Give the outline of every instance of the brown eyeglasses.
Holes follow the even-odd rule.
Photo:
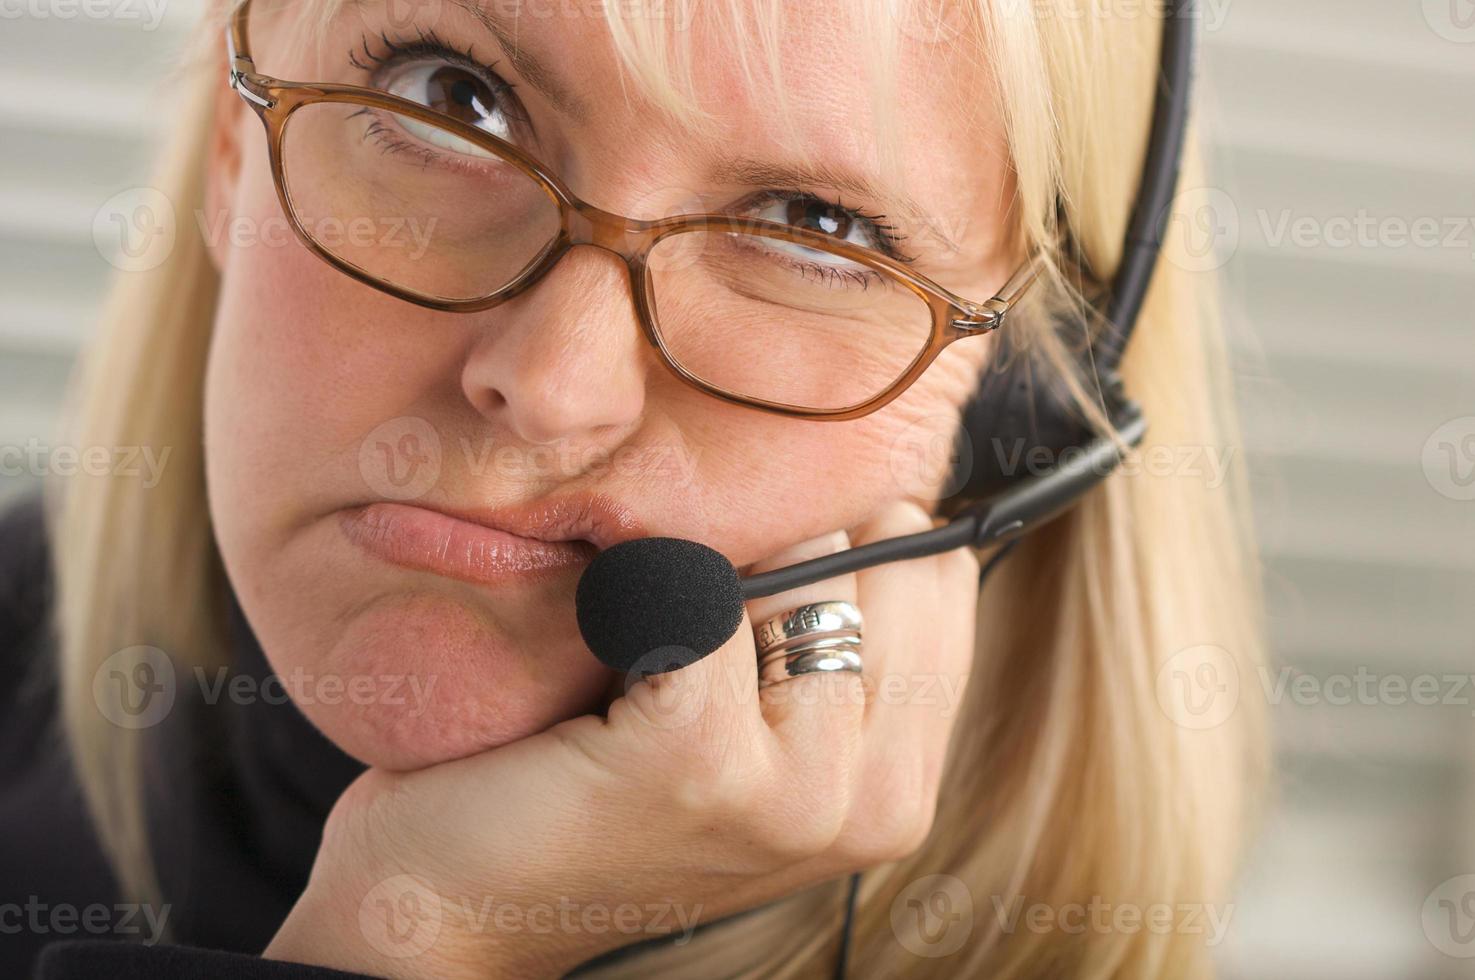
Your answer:
[[[357,85],[290,82],[257,73],[248,44],[248,0],[238,7],[227,35],[230,84],[257,113],[266,127],[274,185],[294,233],[307,248],[344,273],[392,296],[439,311],[468,312],[489,309],[534,286],[574,245],[596,245],[623,258],[642,332],[667,367],[681,380],[719,399],[789,416],[821,420],[851,420],[878,410],[909,388],[949,343],[993,331],[1041,272],[1041,254],[1033,254],[994,297],[981,303],[962,298],[876,249],[791,224],[734,214],[687,214],[642,221],[598,209],[573,195],[562,180],[513,142],[431,106],[386,91]],[[464,70],[421,79],[440,86],[447,105],[485,109],[486,91],[477,91]]]

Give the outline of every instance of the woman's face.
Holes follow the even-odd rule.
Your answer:
[[[505,744],[602,705],[618,679],[583,647],[572,599],[581,569],[596,549],[630,536],[661,535],[702,540],[742,567],[797,542],[858,524],[888,501],[928,496],[915,452],[955,420],[989,351],[983,338],[954,343],[900,399],[858,421],[818,422],[775,416],[720,401],[676,381],[641,336],[623,262],[599,248],[575,248],[530,291],[483,313],[436,313],[351,280],[285,234],[262,127],[236,95],[222,95],[203,230],[216,232],[212,252],[223,276],[207,377],[206,438],[212,519],[231,582],[272,664],[310,720],[367,765],[413,768]],[[593,205],[638,218],[731,209],[770,191],[819,199],[798,208],[759,203],[748,209],[873,246],[887,224],[916,269],[969,298],[986,299],[1018,263],[1003,231],[1011,192],[998,109],[978,60],[913,30],[902,31],[895,120],[905,179],[874,194],[793,173],[805,164],[851,183],[881,183],[867,50],[839,0],[787,5],[781,69],[794,128],[785,127],[771,88],[750,89],[734,47],[692,25],[696,91],[720,138],[699,138],[621,79],[600,4],[484,4],[479,18],[452,0],[410,5],[344,4],[320,44],[304,43],[312,13],[255,11],[250,39],[260,71],[290,80],[385,84],[414,99],[445,64],[471,84],[509,83],[498,91],[537,131],[536,155]],[[483,75],[438,43],[473,55],[496,75]]]

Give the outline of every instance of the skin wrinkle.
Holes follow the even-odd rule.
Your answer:
[[[861,523],[882,506],[912,492],[893,475],[894,448],[919,419],[955,416],[992,344],[967,339],[949,348],[920,381],[884,410],[850,423],[821,423],[782,418],[722,403],[671,378],[639,334],[625,276],[596,249],[575,249],[533,289],[498,307],[472,314],[439,313],[410,305],[356,283],[293,243],[275,249],[226,243],[216,249],[222,284],[206,388],[207,461],[213,519],[227,569],[275,670],[415,671],[438,677],[423,714],[409,719],[388,706],[310,705],[309,718],[352,754],[372,764],[401,769],[465,755],[518,739],[601,705],[612,678],[584,649],[571,612],[574,576],[507,590],[484,589],[367,560],[339,531],[336,511],[373,498],[360,468],[359,446],[376,427],[398,418],[422,419],[440,436],[440,479],[422,502],[447,507],[504,507],[581,491],[606,493],[635,510],[649,532],[704,540],[743,567],[800,540]],[[657,216],[693,197],[728,205],[752,191],[712,174],[739,161],[793,169],[771,98],[742,89],[735,60],[715,53],[697,66],[696,85],[722,109],[720,154],[645,100],[625,101],[617,87],[589,84],[619,70],[600,18],[520,19],[517,37],[589,112],[576,126],[536,99],[527,108],[571,188],[613,211]],[[1018,261],[1006,249],[999,187],[1011,187],[1001,145],[980,153],[979,136],[962,131],[965,117],[992,113],[981,133],[1002,133],[996,114],[962,98],[979,87],[974,73],[910,72],[911,61],[931,63],[936,52],[913,49],[900,66],[901,145],[910,147],[904,191],[928,214],[956,216],[943,226],[959,249],[927,261],[943,284],[971,298],[986,298]],[[874,142],[861,46],[836,33],[843,16],[795,10],[783,53],[794,121],[815,162],[834,170],[870,174]],[[670,451],[693,463],[689,485],[657,473],[567,472],[530,476],[471,468],[462,441],[523,452],[542,440],[605,457]],[[242,154],[238,175],[212,166],[213,194],[234,217],[261,223],[280,214],[259,123],[235,100],[220,118],[223,148]],[[268,15],[253,23],[253,41],[282,78],[313,80],[315,59],[274,57],[293,28]],[[348,10],[333,23],[320,51],[346,53],[365,28],[361,12]],[[458,6],[437,21],[437,34],[464,47],[458,24],[470,24]],[[841,193],[844,204],[883,213],[888,208]],[[509,58],[497,67],[512,83],[526,82]]]

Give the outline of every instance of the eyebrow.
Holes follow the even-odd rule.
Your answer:
[[[527,50],[517,41],[516,17],[505,18],[493,13],[474,0],[448,0],[467,12],[492,35],[504,54],[524,80],[547,99],[559,112],[578,122],[586,122],[591,115],[588,104],[568,89],[551,69],[534,53]]]
[[[805,187],[828,187],[852,193],[874,202],[898,219],[924,228],[948,249],[955,252],[961,247],[920,204],[904,193],[887,189],[863,176],[823,164],[807,165],[783,165],[742,157],[723,159],[712,171],[714,180],[764,187],[800,188]],[[491,35],[518,73],[558,111],[576,122],[586,122],[593,114],[587,101],[573,93],[544,61],[518,43],[515,17],[508,18],[489,10],[476,0],[448,0],[472,16]]]

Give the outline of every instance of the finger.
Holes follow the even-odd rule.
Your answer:
[[[702,709],[709,714],[745,705],[751,709],[758,704],[758,656],[755,643],[755,629],[768,619],[804,604],[827,598],[854,601],[854,575],[846,575],[838,578],[745,603],[745,615],[733,637],[710,655],[680,670],[650,678],[653,687],[671,698],[683,691],[703,702]],[[850,545],[845,531],[837,531],[798,543],[753,563],[748,570],[749,575],[794,564],[841,550]]]
[[[895,799],[898,792],[930,802],[935,795],[948,743],[972,666],[977,610],[978,561],[969,549],[959,549],[936,556],[880,566],[861,572],[858,584],[862,607],[877,613],[868,617],[864,645],[867,670],[876,692],[864,719],[864,793],[871,799]],[[862,531],[867,540],[910,533],[932,526],[930,518],[918,508],[888,512]]]
[[[894,637],[907,635],[925,615],[925,610],[916,606],[917,601],[927,601],[925,590],[916,588],[919,566],[926,559],[915,559],[903,562],[891,562],[861,570],[857,579],[857,591],[866,613],[863,647],[865,670],[874,692],[876,684],[884,678],[892,659]],[[921,507],[906,501],[896,501],[879,510],[851,533],[856,547],[929,529],[934,525],[930,517]]]
[[[764,728],[757,695],[758,677],[752,625],[745,611],[732,636],[714,652],[680,669],[645,677],[646,687],[630,686],[634,679],[627,680],[626,696],[651,712],[657,712],[664,728],[680,730],[694,721],[721,730],[725,725],[733,734],[752,725],[754,730]]]
[[[846,672],[821,672],[788,679],[761,689],[760,696],[764,717],[781,738],[802,742],[812,738],[833,738],[835,733],[859,719],[845,720],[844,704],[856,701],[857,676]],[[828,601],[841,601],[858,604],[856,575],[845,573],[828,579],[751,601],[746,606],[754,630],[760,631],[765,622],[805,605]],[[851,547],[847,531],[839,530],[800,543],[755,563],[749,574],[778,568],[841,551]],[[840,717],[831,717],[836,707],[841,708]],[[760,661],[764,654],[757,650],[756,657]]]

